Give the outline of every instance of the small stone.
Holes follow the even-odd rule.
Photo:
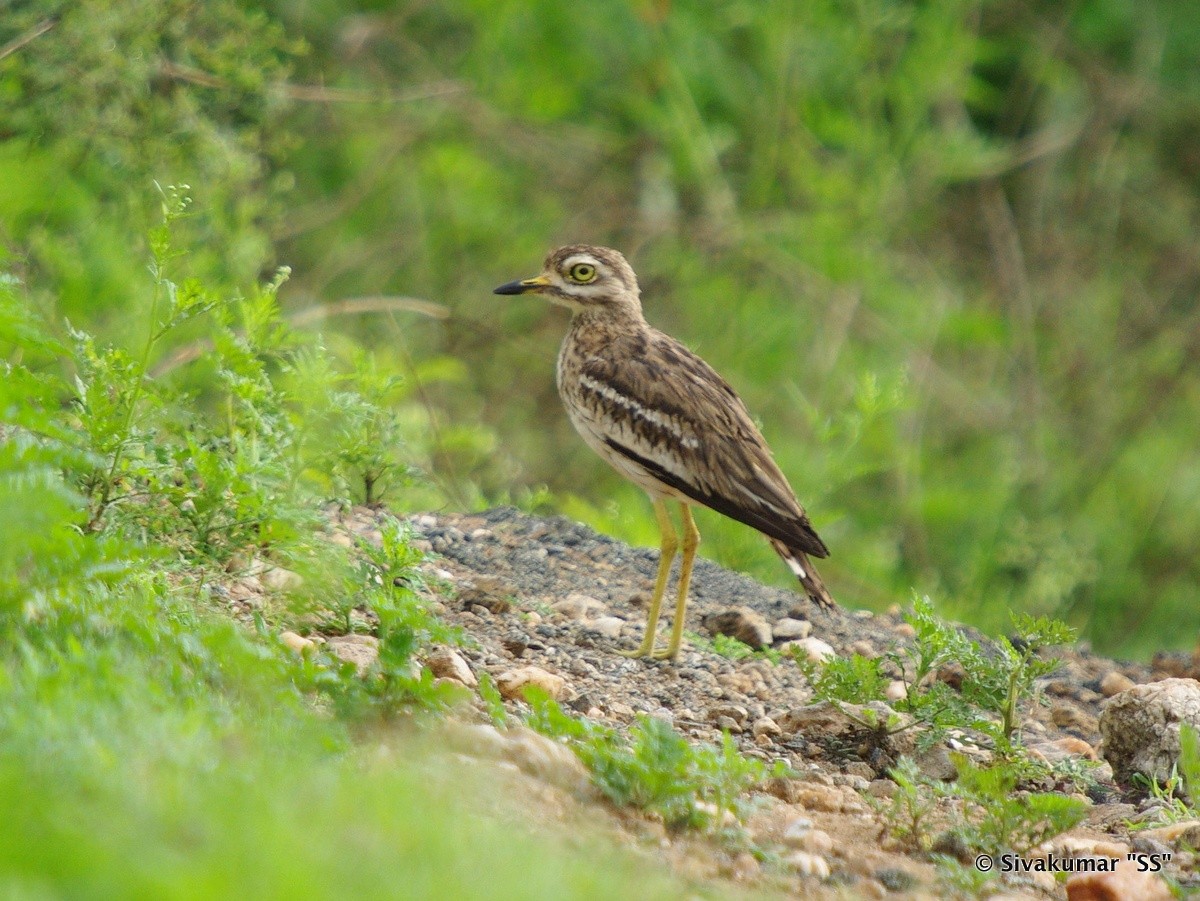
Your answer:
[[[754,649],[759,650],[770,645],[773,640],[771,627],[762,615],[747,607],[741,606],[703,617],[702,623],[711,633],[725,635],[735,638]]]
[[[302,636],[292,631],[283,631],[279,636],[281,641],[289,648],[297,653],[303,653],[315,647],[315,643],[310,639]]]
[[[475,687],[478,683],[476,677],[467,663],[457,652],[451,649],[445,648],[433,652],[426,657],[425,664],[434,676],[453,680],[469,687]]]
[[[893,627],[893,632],[898,636],[904,638],[914,638],[916,635],[916,628],[909,623],[903,622]]]
[[[836,813],[844,810],[844,798],[842,792],[836,788],[809,783],[797,790],[796,795],[796,802],[807,810]]]
[[[545,691],[552,699],[559,700],[566,694],[567,683],[562,677],[535,666],[527,666],[503,673],[496,678],[496,685],[502,696],[508,699],[524,699],[524,688],[532,686]]]
[[[303,578],[295,572],[279,567],[271,567],[260,574],[259,577],[263,585],[270,590],[278,592],[285,592],[297,590],[303,583]]]
[[[1029,750],[1038,754],[1047,762],[1053,764],[1071,758],[1077,758],[1096,761],[1097,757],[1095,749],[1087,742],[1081,739],[1069,736],[1064,738],[1048,742],[1041,742],[1030,745]]]
[[[708,712],[707,717],[710,722],[715,722],[722,717],[732,719],[739,726],[745,722],[749,714],[745,707],[737,705],[723,705],[711,708]]]
[[[1065,730],[1071,730],[1085,734],[1093,734],[1097,728],[1097,721],[1095,717],[1070,704],[1057,703],[1052,705],[1050,712],[1051,720],[1058,727]]]
[[[866,658],[873,659],[879,656],[875,646],[870,642],[864,639],[853,642],[848,649],[851,654]]]
[[[766,736],[771,737],[780,735],[782,731],[778,725],[772,718],[764,716],[757,719],[753,722],[751,729],[752,734],[757,738]]]
[[[1118,671],[1113,670],[1107,673],[1102,679],[1100,683],[1100,690],[1104,697],[1109,698],[1133,688],[1136,683],[1126,676]]]
[[[793,847],[800,848],[805,837],[813,828],[813,823],[809,818],[799,817],[790,821],[783,831],[782,838],[783,843]]]
[[[888,701],[896,702],[905,699],[908,694],[908,686],[903,680],[892,680],[885,689],[885,696]]]
[[[797,851],[787,857],[785,862],[802,875],[822,879],[828,879],[832,872],[828,863],[823,857],[804,851]]]
[[[715,722],[716,727],[723,731],[736,734],[742,731],[741,725],[735,720],[727,716],[720,716]]]
[[[551,610],[560,618],[577,621],[585,621],[607,612],[607,606],[600,601],[582,593],[571,593],[564,599],[551,604]]]
[[[826,642],[818,638],[811,636],[795,643],[795,645],[810,663],[819,665],[836,656],[834,648]]]
[[[1175,897],[1164,880],[1148,872],[1140,872],[1133,866],[1125,866],[1106,873],[1092,873],[1078,874],[1066,880],[1067,901],[1170,901]]]
[[[339,658],[354,665],[359,676],[364,675],[377,659],[379,654],[378,639],[373,636],[352,634],[348,635],[330,637],[327,641],[327,648]]]
[[[437,527],[437,520],[435,516],[424,514],[417,517],[415,521],[418,528],[422,531],[428,531]]]
[[[601,616],[591,621],[587,626],[589,629],[599,633],[604,637],[610,639],[616,639],[620,636],[625,625],[625,621],[617,617],[611,616]]]
[[[773,628],[773,637],[775,641],[799,640],[808,637],[811,632],[812,624],[808,620],[785,617],[776,622]]]

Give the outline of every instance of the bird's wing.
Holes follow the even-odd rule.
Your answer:
[[[786,544],[816,557],[826,557],[828,553],[746,409],[732,387],[702,359],[669,336],[652,329],[647,333],[620,339],[590,355],[583,363],[581,387],[596,394],[596,400],[623,408],[622,424],[606,430],[603,440],[616,452],[649,470],[657,478],[688,497]]]

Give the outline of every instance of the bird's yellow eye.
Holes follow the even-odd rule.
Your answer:
[[[595,266],[587,263],[578,263],[571,267],[569,273],[569,277],[574,281],[578,283],[588,283],[594,280],[597,274]]]

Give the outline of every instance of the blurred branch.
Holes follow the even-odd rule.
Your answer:
[[[298,85],[282,82],[271,85],[289,99],[306,102],[333,103],[404,103],[466,92],[467,86],[451,79],[429,83],[406,91],[385,93],[366,90],[337,88],[320,85]],[[160,71],[166,76],[175,80],[210,88],[225,90],[233,88],[233,84],[226,79],[196,68],[165,60],[160,65]]]
[[[9,42],[0,48],[0,61],[18,51],[42,35],[54,28],[58,23],[58,18],[48,18],[37,24],[33,28]]]
[[[449,318],[449,310],[443,305],[416,298],[400,296],[368,296],[357,298],[350,298],[325,304],[318,303],[285,317],[292,327],[301,328],[333,317],[369,313],[409,312],[439,320]],[[202,340],[179,348],[151,369],[151,376],[157,378],[196,360],[214,346],[210,340]]]

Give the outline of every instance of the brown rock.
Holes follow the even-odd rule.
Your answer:
[[[339,658],[353,664],[356,668],[358,675],[362,676],[375,662],[379,655],[379,641],[373,636],[352,634],[348,635],[330,637],[326,644],[327,648]]]
[[[475,687],[478,683],[476,677],[462,656],[452,649],[444,648],[432,652],[425,659],[425,664],[434,676],[453,680],[469,687]]]
[[[1115,670],[1106,674],[1102,679],[1100,683],[1100,690],[1104,697],[1109,698],[1128,690],[1134,687],[1136,683],[1125,675]]]
[[[1166,882],[1158,876],[1147,872],[1139,872],[1133,865],[1118,868],[1114,872],[1078,874],[1067,879],[1066,888],[1068,901],[1170,901],[1174,897]]]
[[[1097,753],[1090,744],[1082,739],[1071,737],[1066,737],[1054,741],[1034,743],[1029,746],[1030,751],[1040,754],[1044,760],[1052,764],[1070,758],[1080,758],[1088,760],[1097,760]]]
[[[524,699],[524,689],[531,686],[544,690],[552,699],[559,700],[566,694],[567,686],[566,680],[562,677],[535,666],[526,666],[503,673],[496,678],[496,685],[502,696],[508,699]]]
[[[732,608],[704,617],[703,624],[712,634],[722,634],[738,639],[752,648],[759,650],[770,645],[773,640],[772,628],[762,615],[747,607]]]
[[[1115,780],[1121,785],[1130,785],[1136,772],[1160,784],[1167,780],[1179,758],[1181,723],[1189,723],[1195,728],[1200,728],[1200,683],[1193,679],[1170,678],[1163,681],[1140,685],[1114,696],[1105,704],[1099,720],[1099,729],[1102,739],[1100,755],[1112,765]]]
[[[1192,820],[1144,830],[1137,833],[1141,837],[1156,840],[1172,846],[1186,846],[1192,848],[1200,847],[1200,820]]]

